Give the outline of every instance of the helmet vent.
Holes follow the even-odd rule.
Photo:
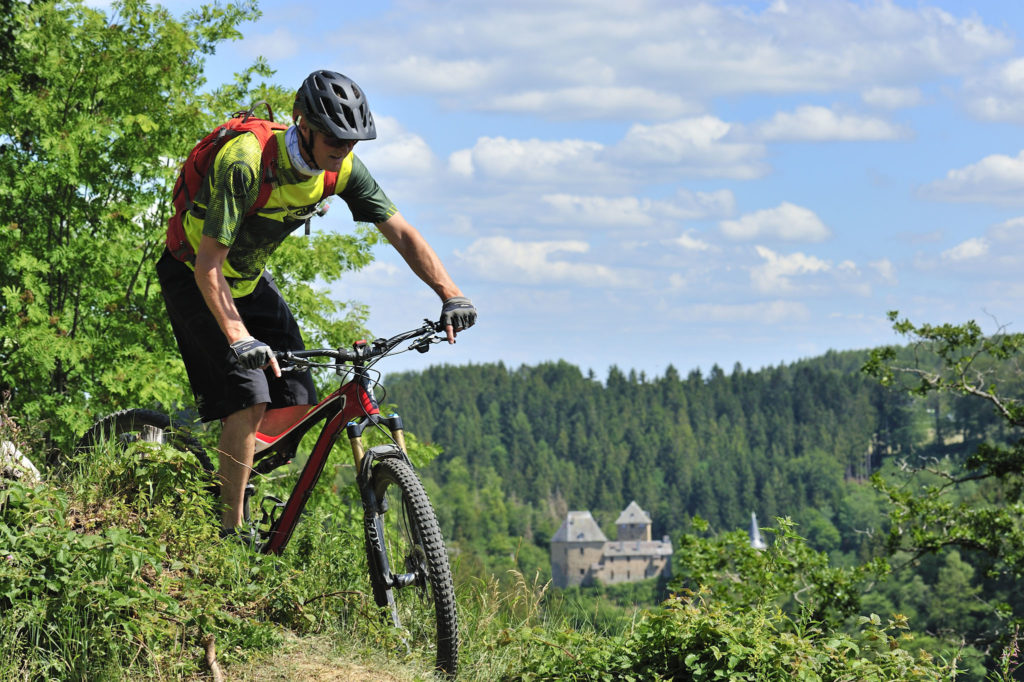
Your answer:
[[[348,95],[345,89],[336,84],[332,84],[332,88],[336,96],[340,99],[348,100]],[[358,97],[358,93],[356,93],[357,99]]]

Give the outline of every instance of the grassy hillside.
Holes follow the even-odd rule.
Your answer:
[[[342,487],[314,499],[288,550],[280,557],[256,555],[233,543],[218,541],[206,476],[189,456],[156,444],[135,444],[127,454],[112,448],[94,451],[43,483],[5,482],[0,493],[0,639],[0,680],[210,679],[205,644],[213,635],[216,659],[230,679],[302,679],[312,671],[344,677],[405,680],[429,678],[430,661],[417,652],[404,652],[395,634],[380,624],[368,593],[354,490]],[[692,567],[697,556],[706,557],[701,586],[693,592],[680,584],[675,596],[663,605],[637,612],[618,630],[596,630],[564,606],[565,594],[554,605],[543,581],[516,574],[503,583],[476,577],[457,585],[463,644],[461,679],[645,679],[686,674],[688,679],[776,679],[802,670],[813,679],[857,675],[859,680],[950,679],[944,665],[901,649],[899,636],[904,624],[884,618],[844,624],[849,613],[828,594],[838,584],[854,589],[859,576],[827,568],[827,560],[791,534],[764,555],[744,550],[742,538],[712,539],[693,536],[687,550]],[[755,591],[738,596],[720,580],[724,572],[748,576]],[[817,608],[808,610],[792,601],[794,579]],[[713,565],[723,556],[734,556],[729,567]]]

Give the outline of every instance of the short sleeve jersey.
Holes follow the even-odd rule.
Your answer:
[[[246,215],[257,200],[262,175],[265,171],[261,166],[262,149],[254,134],[243,134],[228,141],[219,152],[191,210],[183,217],[186,235],[194,250],[198,250],[200,236],[205,235],[230,248],[224,267],[224,274],[235,298],[252,293],[271,255],[289,234],[315,214],[317,205],[324,193],[325,174],[307,176],[294,169],[286,151],[285,130],[275,133],[277,145],[276,180],[267,203],[254,214]],[[398,211],[356,155],[350,153],[343,162],[332,194],[345,200],[356,222],[381,223]]]

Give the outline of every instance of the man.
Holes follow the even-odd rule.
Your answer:
[[[242,524],[243,496],[253,458],[256,431],[276,436],[318,401],[309,373],[282,373],[271,349],[303,348],[298,326],[264,264],[290,231],[307,222],[323,196],[334,193],[346,201],[356,221],[374,223],[416,274],[440,296],[448,343],[454,343],[456,333],[474,324],[477,310],[450,278],[437,255],[420,233],[405,220],[352,151],[358,141],[376,139],[375,127],[363,91],[343,74],[322,70],[308,75],[297,93],[293,114],[296,125],[274,133],[277,158],[266,158],[258,136],[246,132],[231,139],[220,149],[190,209],[180,217],[188,243],[182,249],[166,250],[156,267],[166,306],[202,420],[222,420],[219,452],[222,510],[222,535],[227,536]],[[268,174],[274,176],[273,188],[265,204],[249,216]]]

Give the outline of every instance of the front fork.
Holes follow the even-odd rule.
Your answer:
[[[395,413],[386,417],[375,416],[360,422],[352,422],[348,424],[346,430],[350,441],[357,478],[363,476],[366,451],[362,441],[362,432],[371,424],[381,423],[388,428],[394,442],[402,453],[406,453],[403,422],[400,416]],[[367,466],[365,470],[367,481],[371,462],[366,462]],[[364,482],[360,480],[360,488]]]
[[[382,515],[387,511],[387,502],[383,499],[378,499],[372,483],[372,470],[374,461],[388,457],[398,457],[408,461],[405,451],[404,431],[401,419],[397,414],[349,424],[347,429],[352,451],[364,512],[364,529],[371,566],[387,593],[388,606],[392,607],[392,615],[397,626],[397,613],[394,613],[392,589],[404,587],[415,581],[416,575],[395,573],[390,565],[384,534]],[[394,444],[378,446],[366,450],[362,441],[362,432],[370,423],[381,423],[390,431]]]

